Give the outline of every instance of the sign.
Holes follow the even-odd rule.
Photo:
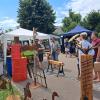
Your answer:
[[[84,98],[88,98],[88,100],[93,100],[93,89],[92,91],[93,87],[93,57],[90,55],[82,55],[81,58],[81,100],[84,100]]]

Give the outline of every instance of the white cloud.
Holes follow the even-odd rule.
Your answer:
[[[5,17],[0,20],[0,25],[3,29],[14,28],[17,26],[18,26],[20,25],[16,22],[17,21],[8,17]]]
[[[88,13],[92,11],[93,10],[99,10],[100,8],[100,0],[71,0],[67,5],[66,3],[66,8],[64,9],[70,9],[70,8],[74,11],[81,14],[83,17]]]
[[[79,13],[83,16],[82,17],[86,16],[86,14],[87,14],[93,10],[100,10],[100,0],[69,0],[69,1],[65,3],[63,7],[59,7],[56,11],[57,20],[56,21],[57,23],[61,23],[62,19],[66,16],[68,16],[68,10],[71,9],[75,12],[78,13]],[[57,19],[61,18],[60,19],[60,20]]]
[[[57,7],[56,14],[57,17],[55,23],[56,21],[55,26],[61,26],[62,24],[62,19],[66,16],[66,12],[63,8],[59,7],[58,9]]]
[[[62,23],[61,22],[57,22],[53,25],[58,26],[62,26]]]

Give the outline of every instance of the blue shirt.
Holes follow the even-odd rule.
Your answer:
[[[92,45],[90,44],[91,43],[86,40],[82,40],[80,43],[81,47],[87,49],[92,47]],[[88,54],[90,55],[94,55],[95,54],[94,49],[90,49],[92,50],[89,50]],[[79,51],[79,55],[80,55],[84,54],[80,49]]]

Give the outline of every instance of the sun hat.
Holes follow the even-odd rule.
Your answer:
[[[87,36],[87,33],[85,32],[83,32],[79,35],[83,35]]]

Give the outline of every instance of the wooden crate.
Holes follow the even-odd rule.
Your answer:
[[[84,100],[84,97],[87,97],[88,99],[89,100],[93,100],[93,89],[92,91],[93,87],[93,57],[90,55],[82,55],[81,58],[81,82],[80,80],[81,86],[81,100]]]

